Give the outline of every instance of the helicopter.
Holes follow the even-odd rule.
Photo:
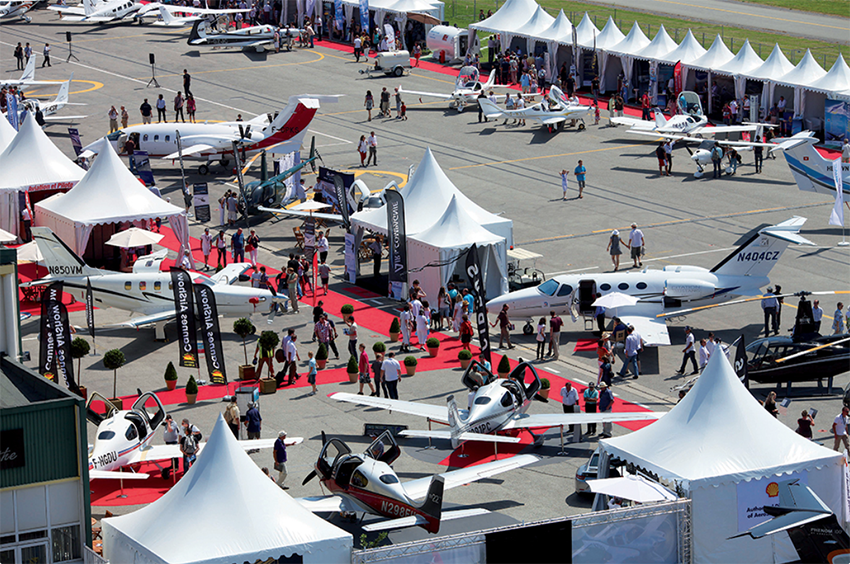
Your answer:
[[[311,142],[309,157],[298,164],[272,177],[268,178],[265,150],[261,156],[261,179],[257,181],[252,181],[244,184],[244,190],[241,191],[247,201],[247,210],[249,214],[263,213],[258,207],[278,207],[286,203],[287,199],[294,199],[288,196],[287,186],[283,183],[303,168],[309,165],[314,173],[317,171],[316,160],[322,160],[321,156],[316,149],[314,136]]]
[[[354,454],[342,440],[335,438],[330,439],[322,432],[322,447],[314,469],[301,483],[305,485],[317,476],[332,495],[301,498],[296,500],[313,513],[340,512],[380,515],[391,519],[362,527],[367,532],[418,526],[431,533],[438,532],[442,521],[489,513],[485,509],[479,508],[442,512],[443,490],[460,486],[534,463],[540,459],[532,455],[522,455],[401,483],[391,465],[402,453],[390,431],[385,431],[361,454]]]

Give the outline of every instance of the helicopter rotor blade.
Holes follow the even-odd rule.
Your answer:
[[[803,297],[813,295],[825,295],[850,294],[850,291],[821,291],[815,292],[801,291],[799,292],[780,294],[768,294],[746,298],[716,304],[712,304],[658,314],[657,313],[656,318],[661,318],[672,317],[698,311],[702,311],[710,309],[761,300],[770,297],[778,298],[795,297]]]
[[[843,339],[811,348],[776,360],[777,363],[779,363],[794,359],[812,352],[823,349],[833,347],[840,344],[850,341],[850,337]]]

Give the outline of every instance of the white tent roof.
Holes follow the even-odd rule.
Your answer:
[[[507,0],[497,12],[485,20],[470,24],[469,28],[476,30],[494,32],[513,32],[513,30],[525,23],[538,7],[538,4],[533,0]]]
[[[812,88],[829,92],[840,92],[850,89],[850,69],[840,52],[838,57],[829,72],[821,78],[810,84]]]
[[[543,8],[538,5],[532,16],[522,25],[511,31],[513,34],[528,37],[538,37],[539,33],[549,28],[554,23],[555,19],[547,13]]]
[[[616,25],[612,17],[609,16],[608,20],[600,33],[596,36],[596,45],[597,49],[606,50],[620,43],[625,37],[625,36]]]
[[[627,55],[636,55],[642,51],[650,44],[650,40],[646,36],[641,29],[638,23],[635,21],[631,29],[622,41],[609,49],[609,52]]]
[[[407,236],[415,235],[428,229],[442,217],[453,196],[457,196],[457,202],[474,221],[489,231],[505,238],[509,245],[513,245],[512,232],[512,221],[495,215],[485,210],[468,198],[453,184],[440,167],[429,148],[426,151],[411,180],[401,191],[405,205],[405,223]],[[384,207],[354,213],[351,217],[352,223],[364,228],[387,234],[387,211]]]
[[[690,29],[687,35],[677,48],[658,58],[669,63],[674,64],[679,61],[684,65],[689,65],[694,61],[703,55],[706,51],[695,38]]]
[[[751,78],[763,80],[769,80],[781,77],[793,70],[794,66],[787,58],[781,50],[778,44],[775,45],[771,53],[761,66],[747,72],[746,75]]]
[[[468,248],[472,243],[476,243],[480,246],[504,242],[504,238],[495,235],[476,222],[464,209],[461,205],[457,196],[453,195],[442,216],[429,228],[417,234],[415,238],[419,241],[440,248]]]
[[[40,185],[49,185],[59,183],[69,183],[63,188],[70,188],[85,175],[85,171],[68,158],[47,136],[39,126],[33,116],[29,115],[21,125],[19,131],[0,156],[0,190],[22,190]],[[54,186],[59,188],[64,186]]]
[[[715,354],[694,386],[680,402],[654,424],[626,435],[599,442],[611,456],[625,460],[656,474],[664,480],[689,482],[692,490],[696,482],[701,486],[744,481],[769,475],[815,468],[834,463],[839,454],[802,437],[769,414],[740,382],[725,355]]]
[[[187,474],[159,500],[132,513],[103,520],[105,556],[113,562],[221,563],[253,562],[297,554],[304,556],[304,562],[349,562],[352,543],[351,535],[315,515],[303,507],[268,478],[238,444],[220,415],[202,452]],[[180,539],[188,534],[192,537],[188,542]]]
[[[175,206],[156,196],[141,183],[127,168],[109,143],[104,139],[98,151],[98,157],[76,186],[61,197],[43,201],[37,205],[49,212],[69,219],[78,224],[87,225],[107,224],[139,219],[164,218],[186,213],[182,208]]]
[[[5,117],[6,116],[0,116],[0,139],[0,155],[7,148],[14,138],[17,132]]]
[[[733,75],[745,74],[760,67],[764,62],[751,47],[747,38],[736,56],[726,63],[712,70],[716,72]]]
[[[576,39],[579,46],[592,49],[594,44],[594,38],[599,36],[600,32],[596,26],[594,25],[587,12],[585,12],[584,16],[576,28]]]
[[[664,60],[664,55],[674,50],[678,47],[674,40],[670,37],[663,25],[661,25],[656,35],[646,48],[634,54],[638,58],[652,60]]]
[[[560,12],[549,27],[538,34],[537,38],[542,41],[556,41],[563,44],[568,45],[572,43],[571,35],[573,26],[562,10]]]
[[[814,83],[826,75],[828,73],[816,62],[809,49],[795,68],[783,76],[774,78],[776,82],[786,84],[792,86],[799,86],[809,88]]]
[[[441,2],[432,2],[425,0],[396,0],[388,3],[388,6],[383,8],[385,10],[391,12],[402,12],[406,13],[411,12],[428,12],[436,9]]]
[[[689,66],[702,69],[713,70],[721,67],[733,59],[734,55],[726,46],[721,36],[718,34],[707,52],[697,59],[689,64]]]

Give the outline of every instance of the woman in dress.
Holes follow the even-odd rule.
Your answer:
[[[627,243],[623,242],[619,235],[619,230],[613,230],[609,238],[608,246],[606,250],[610,253],[615,272],[618,270],[619,266],[621,252],[620,243],[628,247]]]
[[[427,341],[429,333],[430,315],[429,316],[430,310],[423,302],[423,306],[420,310],[416,318],[416,333],[420,350],[424,350],[426,341]]]
[[[367,122],[372,120],[372,115],[371,113],[374,106],[374,98],[370,90],[367,91],[364,102],[364,106],[366,107],[368,116]],[[365,135],[364,138],[365,140]]]
[[[545,317],[541,317],[537,325],[536,331],[537,353],[537,360],[544,360],[545,345],[546,339],[545,331],[546,333],[546,321]]]
[[[443,330],[443,324],[444,320],[448,321],[450,319],[451,307],[451,301],[444,286],[439,289],[437,300],[438,314],[437,316],[438,330]]]
[[[358,150],[360,157],[361,167],[366,167],[365,162],[367,155],[368,149],[368,145],[366,141],[366,136],[361,134],[360,140],[358,144]]]

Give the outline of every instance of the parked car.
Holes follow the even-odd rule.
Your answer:
[[[590,494],[591,492],[587,481],[597,479],[598,473],[598,467],[601,451],[598,447],[592,454],[589,460],[577,469],[575,477],[575,492],[581,494],[585,493]]]

